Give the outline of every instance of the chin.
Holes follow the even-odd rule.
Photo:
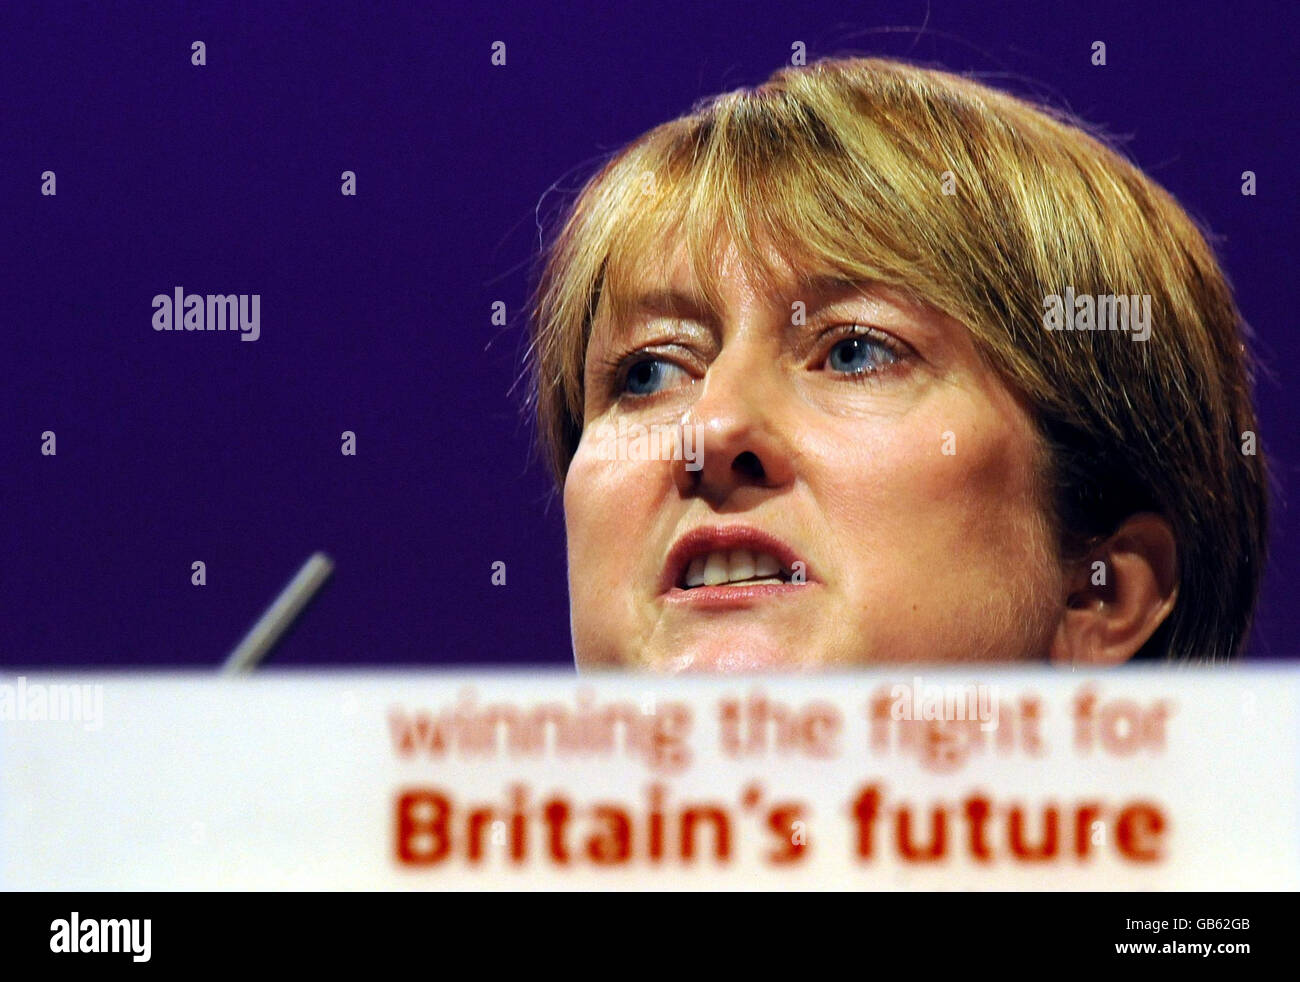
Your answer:
[[[696,639],[683,639],[666,650],[655,652],[630,652],[625,664],[668,674],[699,673],[772,673],[797,670],[805,666],[794,653],[799,649],[793,643],[770,636],[755,637],[753,632],[722,632],[714,631]]]

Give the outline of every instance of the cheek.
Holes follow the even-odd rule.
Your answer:
[[[671,476],[663,462],[603,460],[584,443],[580,445],[567,473],[563,496],[567,545],[571,627],[575,652],[580,668],[626,664],[629,639],[642,637],[644,626],[636,608],[634,591],[629,587],[649,574],[646,565],[648,552],[636,544],[652,541],[656,522],[663,509],[665,488],[671,486]]]
[[[606,589],[610,583],[628,583],[637,557],[637,551],[625,547],[627,543],[644,541],[662,502],[661,484],[665,481],[664,464],[651,461],[603,460],[584,442],[579,447],[567,473],[564,491],[564,507],[571,592],[592,596]]]
[[[931,596],[978,578],[987,592],[990,578],[1039,555],[1037,512],[1032,469],[1033,443],[1027,420],[999,416],[992,408],[957,399],[945,405],[863,427],[858,423],[851,435],[824,436],[823,445],[809,447],[819,475],[810,482],[830,530],[841,540],[827,544],[846,566],[853,587],[879,597],[882,590],[903,597]]]

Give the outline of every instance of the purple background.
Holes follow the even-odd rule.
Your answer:
[[[592,6],[459,5],[211,4],[42,4],[36,14],[6,3],[0,15],[0,213],[4,335],[0,392],[0,665],[215,665],[311,551],[324,550],[338,563],[334,578],[277,651],[275,663],[570,663],[561,510],[535,457],[516,390],[538,233],[535,212],[551,223],[575,188],[607,153],[710,93],[760,82],[804,40],[810,58],[844,52],[904,56],[956,70],[990,73],[1017,91],[1037,93],[1126,138],[1127,151],[1211,230],[1271,374],[1258,389],[1263,440],[1284,493],[1300,468],[1300,399],[1288,376],[1297,354],[1295,37],[1300,27],[1291,5],[1132,9],[1130,3],[1047,4],[686,3]],[[262,339],[249,344],[230,334],[154,333],[150,299],[179,285],[194,293],[261,293]],[[1300,567],[1294,517],[1278,502],[1271,567],[1251,654],[1268,658],[1298,653],[1300,606],[1290,600]],[[511,327],[491,327],[490,304],[507,303]],[[341,171],[358,173],[358,197],[339,195]],[[40,172],[57,172],[58,197],[39,195]],[[39,455],[40,433],[57,431],[58,457]],[[1258,197],[1240,195],[1241,171],[1258,173]],[[358,433],[358,456],[339,454],[342,430]],[[1108,66],[1089,65],[1092,41],[1108,43]],[[207,67],[190,66],[191,41],[207,42]],[[208,586],[190,585],[190,562],[207,562]],[[508,67],[489,65],[494,40],[508,43]],[[508,586],[490,586],[492,561],[508,563]]]

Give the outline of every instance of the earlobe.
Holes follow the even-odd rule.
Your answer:
[[[1061,617],[1048,655],[1053,662],[1080,665],[1105,666],[1124,663],[1136,654],[1173,610],[1178,593],[1177,549],[1171,525],[1162,516],[1142,512],[1127,519],[1117,531],[1090,553],[1086,560],[1070,572]]]

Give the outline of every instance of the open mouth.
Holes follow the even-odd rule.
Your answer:
[[[704,586],[724,586],[736,584],[755,585],[790,583],[792,578],[792,572],[784,568],[779,560],[770,553],[745,549],[715,550],[692,558],[683,575],[677,584],[679,588],[688,590]]]
[[[811,579],[805,564],[793,548],[770,534],[748,526],[698,527],[682,536],[672,548],[666,561],[661,586],[662,591],[693,591],[708,588],[710,594],[726,588],[778,587],[804,583]]]

